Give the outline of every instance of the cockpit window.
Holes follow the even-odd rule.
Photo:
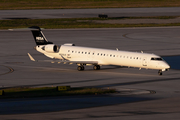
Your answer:
[[[151,58],[151,60],[162,61],[164,59],[160,58]]]

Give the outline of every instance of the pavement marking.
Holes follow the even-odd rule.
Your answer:
[[[8,66],[2,65],[0,65],[1,66],[5,67],[9,69],[9,71],[1,74],[0,75],[4,75],[14,72],[14,69]]]

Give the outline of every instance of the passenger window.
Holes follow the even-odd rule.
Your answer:
[[[70,52],[70,50],[67,51]]]
[[[116,55],[112,56],[115,57],[115,56]]]
[[[83,52],[82,53],[83,55]]]

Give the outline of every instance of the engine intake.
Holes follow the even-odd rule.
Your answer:
[[[46,45],[42,48],[44,51],[52,53],[60,51],[59,50],[59,46],[52,44],[48,45]]]

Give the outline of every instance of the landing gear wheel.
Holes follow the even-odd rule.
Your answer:
[[[97,66],[98,70],[100,70],[100,66],[98,64]]]
[[[160,75],[162,75],[162,70],[159,70],[158,73]]]
[[[81,66],[78,66],[77,69],[79,71],[81,71]]]
[[[80,71],[84,70],[84,66],[79,66],[78,65],[77,70]]]
[[[94,68],[92,69],[97,70],[97,66],[96,65],[92,67]]]
[[[100,68],[100,66],[98,65],[94,65],[93,69],[95,70],[99,70]]]
[[[81,66],[81,70],[84,70],[84,66]]]

